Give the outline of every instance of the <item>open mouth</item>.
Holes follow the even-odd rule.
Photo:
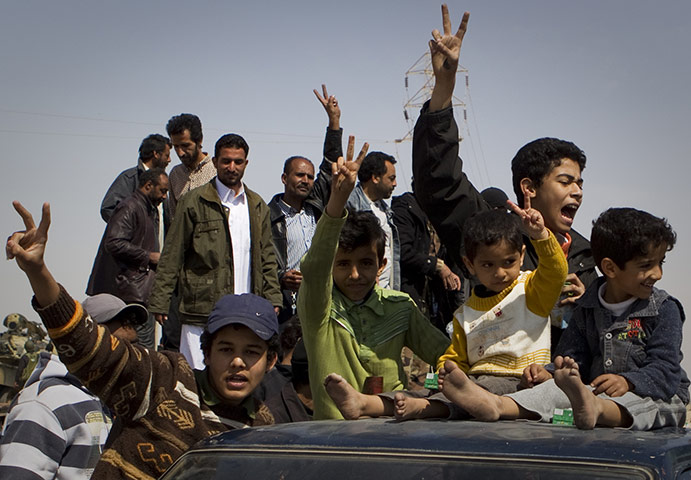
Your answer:
[[[569,225],[572,224],[579,206],[575,204],[567,205],[561,209],[561,216]]]
[[[247,378],[243,375],[235,374],[237,375],[231,375],[226,378],[226,384],[229,388],[234,389],[240,389],[244,387],[247,383]]]

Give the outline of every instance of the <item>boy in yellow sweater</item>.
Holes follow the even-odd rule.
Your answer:
[[[521,229],[516,217],[500,209],[478,213],[466,222],[464,233],[465,254],[463,260],[467,268],[480,282],[466,303],[454,313],[452,343],[438,362],[440,384],[445,376],[444,361],[451,360],[478,385],[492,393],[501,394],[515,392],[518,388],[523,370],[531,364],[543,365],[550,362],[550,327],[548,316],[559,296],[567,274],[566,258],[554,235],[546,228],[541,213],[530,207],[530,199],[526,197],[524,210],[508,201],[510,207],[522,221],[524,231],[530,238],[539,256],[538,268],[531,272],[520,272],[525,250]],[[363,416],[395,415],[399,419],[455,416],[459,414],[440,393],[423,399],[410,392],[396,392],[391,400],[391,394],[380,396],[363,395],[353,389],[339,375],[333,374],[327,377],[325,384],[327,391],[346,418],[354,419]]]

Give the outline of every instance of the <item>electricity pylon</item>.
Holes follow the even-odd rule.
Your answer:
[[[403,111],[408,127],[408,132],[401,138],[394,141],[398,143],[412,140],[414,125],[422,105],[430,98],[434,84],[434,78],[430,54],[428,50],[405,72],[405,84],[407,101],[404,105]],[[463,107],[463,119],[462,124],[459,124],[459,142],[463,140],[463,135],[467,130],[467,112],[466,108],[469,88],[468,70],[459,64],[457,70],[457,74],[462,73],[465,78],[465,86],[463,98],[453,95],[452,100],[452,107]]]

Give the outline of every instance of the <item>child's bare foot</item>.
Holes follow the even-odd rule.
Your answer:
[[[490,393],[477,385],[467,377],[457,364],[447,359],[444,365],[446,373],[441,391],[450,400],[455,404],[461,407],[477,420],[486,421],[495,421],[500,418],[502,411],[502,404],[501,397]]]
[[[364,415],[365,403],[365,395],[356,390],[342,377],[335,373],[331,373],[324,379],[324,386],[327,392],[346,420],[355,420]]]
[[[600,412],[598,399],[582,381],[580,376],[578,364],[572,358],[557,356],[554,362],[555,366],[554,379],[556,385],[566,394],[570,401],[573,412],[575,425],[580,429],[593,429],[597,422]]]
[[[397,421],[403,421],[411,419],[430,418],[436,415],[431,410],[430,401],[424,398],[420,398],[410,397],[401,392],[397,392],[394,396],[394,415]],[[448,416],[448,409],[447,412],[445,416]]]

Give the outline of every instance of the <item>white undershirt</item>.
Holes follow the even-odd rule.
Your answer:
[[[379,277],[379,286],[383,288],[393,288],[392,282],[393,252],[392,245],[393,235],[391,227],[388,222],[386,212],[381,209],[376,203],[370,201],[372,213],[378,218],[380,224],[386,235],[386,239],[384,256],[387,260],[387,263]]]
[[[632,297],[622,302],[616,303],[609,303],[604,300],[604,296],[605,290],[607,284],[606,282],[598,289],[598,294],[599,300],[603,307],[609,310],[613,313],[616,318],[623,314],[630,305],[636,301],[636,297]]]
[[[228,224],[231,237],[234,271],[234,294],[251,293],[251,245],[249,209],[243,184],[239,192],[236,196],[234,191],[223,184],[216,178],[215,182],[221,202],[228,210]]]

